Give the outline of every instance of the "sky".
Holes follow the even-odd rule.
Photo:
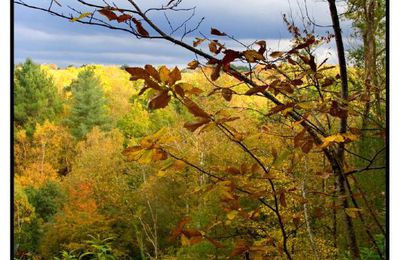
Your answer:
[[[14,37],[15,63],[23,62],[27,58],[32,58],[35,62],[57,64],[60,68],[70,65],[79,66],[85,64],[100,64],[140,66],[147,64],[177,66],[183,67],[195,57],[188,51],[161,39],[137,39],[131,34],[94,26],[70,22],[41,11],[31,9],[15,4],[14,15]],[[198,30],[186,37],[184,41],[191,43],[195,37],[201,36],[201,33],[209,36],[210,28],[214,27],[228,34],[245,43],[250,43],[256,40],[266,40],[268,48],[272,50],[288,50],[290,46],[290,38],[282,18],[283,14],[291,15],[300,23],[301,10],[305,14],[304,4],[306,3],[309,16],[313,18],[320,25],[331,25],[328,5],[325,1],[315,0],[183,0],[181,7],[196,7],[195,15],[188,25],[194,26],[203,17],[205,18]],[[329,44],[319,47],[316,52],[317,60],[321,61],[327,57],[330,63],[337,63],[334,41]],[[168,16],[172,25],[176,26],[189,17],[192,12],[168,12]],[[150,13],[151,18],[162,28],[168,32],[170,29],[163,13],[159,12]],[[170,0],[138,0],[137,3],[145,8],[150,7],[159,7]],[[345,44],[348,48],[352,45],[349,36],[351,32],[350,23],[345,21],[342,25],[345,38]],[[75,0],[58,0],[64,7],[69,5],[82,11],[82,6]],[[240,47],[234,41],[224,38],[218,39],[229,47]],[[29,4],[48,3],[49,0],[23,0]],[[116,4],[121,7],[129,7],[124,0],[115,0]],[[322,34],[331,29],[328,27],[317,28],[318,33]],[[339,11],[344,11],[344,6],[339,3]],[[91,3],[98,3],[100,0],[87,0]],[[179,37],[181,33],[177,32],[173,35]],[[66,10],[68,16],[72,11]],[[83,8],[86,12],[92,10]]]

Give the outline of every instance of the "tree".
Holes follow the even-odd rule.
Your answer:
[[[28,59],[21,65],[16,67],[14,78],[14,118],[16,125],[26,129],[28,134],[32,135],[37,123],[41,124],[47,119],[52,121],[56,119],[58,115],[62,110],[62,104],[59,95],[51,77],[46,74],[41,68],[30,59]]]
[[[83,138],[93,127],[97,126],[104,130],[110,130],[110,119],[107,114],[106,102],[104,97],[104,93],[101,87],[101,84],[99,80],[95,75],[93,69],[88,68],[78,74],[78,78],[71,83],[72,96],[70,113],[65,122],[70,129],[73,136],[78,140]]]
[[[165,31],[151,17],[151,12],[164,11],[168,20],[168,12],[186,12],[194,9],[179,9],[180,0],[170,1],[159,8],[142,9],[139,1],[127,0],[131,9],[124,9],[113,6],[92,4],[79,0],[81,5],[94,10],[73,18],[51,8],[36,7],[24,2],[16,2],[22,5],[35,8],[75,22],[101,26],[130,33],[139,38],[164,39],[195,54],[197,58],[188,64],[188,69],[201,71],[212,87],[205,93],[197,91],[195,86],[185,81],[179,69],[162,66],[156,70],[152,65],[125,68],[132,80],[145,83],[139,94],[149,93],[148,108],[154,110],[166,108],[173,100],[192,115],[192,119],[183,125],[188,131],[205,136],[205,142],[214,142],[214,146],[223,147],[229,143],[229,149],[213,154],[213,161],[197,160],[181,149],[181,144],[189,140],[176,140],[168,131],[160,131],[144,138],[137,144],[126,149],[124,153],[128,160],[143,163],[166,163],[160,173],[183,164],[207,179],[207,189],[218,189],[221,209],[226,212],[225,223],[233,223],[236,231],[231,234],[232,249],[231,256],[242,256],[247,259],[269,257],[302,258],[302,251],[306,231],[312,248],[314,239],[304,204],[309,203],[314,205],[316,224],[322,237],[324,228],[332,231],[335,242],[339,231],[345,243],[333,245],[343,255],[349,253],[352,259],[360,259],[359,242],[359,232],[370,234],[366,218],[375,212],[368,207],[362,208],[354,191],[358,190],[363,201],[368,205],[368,200],[353,176],[372,169],[379,152],[371,158],[366,158],[362,168],[353,169],[349,159],[360,156],[352,150],[352,146],[360,137],[358,105],[361,100],[359,93],[351,94],[354,90],[347,77],[348,68],[346,63],[340,23],[335,0],[328,0],[332,21],[333,34],[318,36],[306,28],[302,31],[285,17],[284,19],[293,38],[290,48],[284,51],[267,51],[267,42],[262,40],[249,45],[242,43],[243,49],[232,49],[223,44],[223,39],[235,39],[230,34],[211,27],[210,34],[191,42],[184,41],[186,36],[198,28],[189,29],[187,21],[171,31],[181,30],[182,38],[178,38]],[[192,246],[208,240],[216,247],[221,247],[220,242],[211,239],[210,228],[193,226],[189,218],[183,218],[172,232],[174,239],[180,238],[182,246]],[[231,105],[238,96],[264,100],[266,112],[259,109],[252,109],[263,116],[264,124],[257,125],[240,123],[243,117],[232,112],[237,108]],[[334,37],[336,42],[339,62],[339,68],[327,65],[315,56],[315,48],[330,41]],[[308,187],[316,184],[315,175],[325,180],[335,176],[313,191],[328,197],[319,206],[315,196],[306,195],[304,180],[309,182]],[[264,144],[265,136],[274,135],[282,143]],[[249,66],[249,71],[243,74],[234,67],[235,62]],[[320,213],[332,209],[332,220]],[[227,84],[222,80],[224,76],[230,77],[235,83]],[[213,131],[218,140],[207,138],[206,133]],[[241,102],[242,112],[253,108]],[[220,106],[209,107],[209,102],[215,99]],[[301,164],[312,162],[314,169],[309,169]],[[278,135],[270,131],[272,126],[281,130]],[[339,230],[336,215],[343,217]],[[367,242],[375,243],[374,236],[369,236]],[[232,154],[240,153],[237,160],[232,160]],[[300,222],[305,222],[309,229],[305,231]],[[370,222],[377,226],[382,225],[377,221]],[[283,146],[292,153],[281,151]],[[295,245],[297,240],[303,242],[300,246]],[[211,226],[220,225],[217,220]],[[359,222],[360,230],[354,225]]]

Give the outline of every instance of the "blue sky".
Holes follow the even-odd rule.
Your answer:
[[[187,62],[194,58],[191,53],[165,41],[157,39],[147,40],[139,40],[128,34],[99,27],[70,22],[43,12],[15,5],[14,36],[15,62],[19,63],[29,57],[40,63],[54,63],[60,66],[89,64],[94,63],[122,65],[126,64],[139,66],[150,63],[184,66]],[[198,31],[188,36],[185,41],[189,42],[200,33],[208,34],[212,26],[231,35],[244,42],[249,42],[262,39],[266,40],[267,46],[273,50],[284,50],[288,48],[290,43],[290,37],[286,31],[282,18],[283,13],[290,14],[290,9],[294,18],[300,17],[300,10],[304,11],[304,0],[183,0],[182,7],[191,7],[196,6],[196,14],[193,20],[193,24],[203,17],[205,18]],[[330,19],[328,5],[325,1],[317,0],[307,0],[308,11],[318,24],[329,25]],[[317,56],[320,61],[329,56],[331,64],[336,62],[335,47],[332,43],[317,49]],[[168,2],[167,0],[139,0],[138,3],[145,6],[158,7]],[[190,13],[173,13],[169,14],[172,24],[178,24],[185,19]],[[152,18],[163,28],[169,30],[163,14],[158,12],[153,14]],[[79,4],[74,0],[58,0],[64,7],[68,4],[79,8]],[[345,22],[342,27],[346,37],[351,33],[349,23]],[[237,45],[230,40],[225,40],[226,45],[233,47]],[[37,4],[39,0],[25,0],[26,3]],[[319,32],[325,32],[330,28],[320,28]],[[114,2],[123,5],[124,0]],[[95,3],[99,0],[92,0],[91,3]],[[42,4],[48,0],[41,0]],[[343,10],[343,6],[338,8]]]

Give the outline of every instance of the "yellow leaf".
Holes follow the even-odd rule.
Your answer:
[[[235,219],[236,215],[237,217],[238,211],[234,210],[232,211],[231,211],[227,214],[227,218],[230,220],[231,220]]]
[[[93,13],[89,12],[84,12],[86,13],[83,13],[78,17],[70,19],[70,22],[74,22],[82,19],[91,15]]]
[[[356,208],[346,208],[345,210],[346,214],[352,218],[356,218],[357,217],[357,213],[362,211],[362,209]]]

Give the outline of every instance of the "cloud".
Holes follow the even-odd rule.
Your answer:
[[[21,62],[28,56],[39,62],[56,63],[60,66],[75,64],[101,63],[108,64],[127,64],[142,65],[147,63],[160,64],[174,64],[183,65],[195,57],[192,53],[163,40],[138,40],[129,34],[91,26],[82,25],[78,23],[71,23],[44,13],[18,6],[15,11],[15,62]],[[248,44],[260,39],[265,39],[269,48],[273,50],[284,50],[289,48],[290,44],[289,36],[282,21],[282,13],[292,11],[293,17],[302,16],[296,0],[244,0],[240,1],[224,0],[184,0],[184,7],[196,6],[196,20],[205,15],[206,19],[199,30],[207,34],[212,26],[235,36],[239,40]],[[329,16],[327,3],[308,0],[308,15],[315,17],[319,23],[329,24]],[[334,45],[332,44],[318,48],[316,53],[320,61],[331,53],[330,63],[336,62]],[[163,28],[168,29],[168,25],[163,15],[157,14],[152,16]],[[166,13],[170,16],[172,24],[178,24],[187,17]],[[160,0],[147,0],[142,3],[149,6],[160,6]],[[241,48],[234,41],[221,38],[228,47]],[[186,40],[190,44],[194,35],[190,35]],[[64,4],[73,3],[73,0],[63,0]],[[302,4],[302,0],[298,0]]]

